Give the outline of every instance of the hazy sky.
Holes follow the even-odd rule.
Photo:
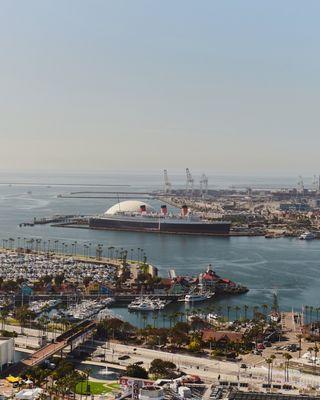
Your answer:
[[[319,173],[320,136],[319,132],[320,102],[320,1],[268,0],[263,1],[165,0],[51,0],[0,0],[0,168],[78,169],[161,168],[200,168],[226,172],[266,172]]]

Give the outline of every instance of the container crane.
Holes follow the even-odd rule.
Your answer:
[[[194,180],[190,172],[189,168],[186,168],[186,179],[187,177],[186,184],[186,191],[187,195],[189,193],[192,197],[193,193]]]
[[[298,183],[297,182],[298,190],[300,193],[304,193],[305,188],[304,186],[304,182],[302,176],[299,176]]]
[[[168,174],[166,169],[164,169],[164,190],[165,194],[167,194],[171,193],[172,186],[170,180],[169,182]]]
[[[316,193],[319,194],[320,192],[320,175],[314,175],[313,180],[313,186]]]
[[[208,179],[206,175],[204,174],[202,174],[200,180],[200,194],[202,198],[206,197],[208,193]]]

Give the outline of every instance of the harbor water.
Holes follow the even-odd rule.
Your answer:
[[[59,174],[9,174],[1,173],[0,178],[0,239],[16,238],[42,238],[46,240],[72,242],[76,240],[79,253],[83,244],[90,242],[92,246],[101,243],[105,249],[111,246],[125,249],[134,256],[141,249],[146,253],[149,262],[156,266],[162,276],[167,276],[169,269],[175,269],[178,274],[197,274],[203,271],[210,262],[220,276],[226,277],[250,288],[248,293],[242,295],[212,300],[210,304],[196,305],[197,308],[215,306],[252,306],[272,303],[272,292],[277,291],[281,308],[286,310],[299,309],[304,305],[319,306],[320,268],[320,244],[319,240],[309,241],[300,241],[294,238],[266,239],[262,237],[233,237],[227,238],[152,234],[123,232],[101,231],[52,227],[48,225],[38,225],[30,227],[18,227],[21,222],[32,222],[34,217],[47,217],[57,214],[80,214],[85,215],[101,213],[113,204],[124,198],[116,194],[104,194],[115,198],[99,198],[61,198],[57,195],[80,191],[114,191],[149,191],[161,188],[161,176],[138,174],[81,174],[77,175]],[[118,307],[115,312],[122,315],[130,322],[141,325],[142,315],[130,312],[124,307]],[[236,180],[217,177],[217,181],[227,186],[235,184]],[[169,307],[169,312],[175,312],[185,308],[183,303]],[[265,187],[280,185],[279,180],[266,180]],[[261,180],[250,178],[252,186],[262,184]],[[161,205],[152,200],[154,207]],[[183,176],[179,182],[183,186]],[[288,186],[293,183],[288,179]],[[284,180],[281,186],[286,185]]]

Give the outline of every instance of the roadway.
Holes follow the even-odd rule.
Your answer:
[[[148,369],[153,359],[158,358],[169,361],[174,362],[180,370],[188,374],[192,374],[200,376],[205,382],[217,382],[219,375],[221,380],[235,382],[246,382],[253,386],[261,387],[261,383],[267,383],[268,369],[263,365],[248,365],[246,369],[240,369],[241,362],[235,362],[219,361],[211,359],[182,354],[175,354],[158,350],[154,350],[114,343],[108,343],[105,351],[106,361],[112,363],[117,362],[124,366],[131,364],[142,360],[145,367]],[[294,370],[290,370],[290,383],[300,387],[313,386],[320,386],[320,376],[315,376]],[[273,372],[273,383],[284,384],[284,371],[279,367],[274,367]],[[127,355],[131,358],[125,360],[119,361],[118,356]]]

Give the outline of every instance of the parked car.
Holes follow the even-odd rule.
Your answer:
[[[119,357],[118,356],[118,360],[126,360],[130,358],[130,356],[128,355],[124,355]]]

